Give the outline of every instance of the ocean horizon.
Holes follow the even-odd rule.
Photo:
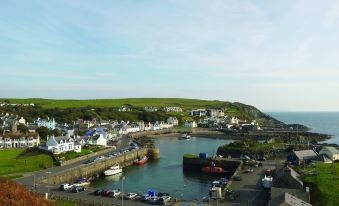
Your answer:
[[[339,144],[339,112],[265,112],[274,118],[278,119],[278,120],[288,124],[295,124],[293,123],[301,124],[307,126],[310,130],[312,132],[322,133],[331,135],[333,137],[323,142]]]

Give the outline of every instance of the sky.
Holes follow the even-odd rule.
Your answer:
[[[265,111],[339,111],[339,1],[333,0],[313,1],[283,0],[279,1],[265,0],[146,0],[101,0],[97,1],[85,0],[2,0],[0,6],[0,97],[17,98],[88,99],[138,97],[172,97],[235,101],[253,105]]]

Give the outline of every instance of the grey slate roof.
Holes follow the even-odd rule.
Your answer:
[[[294,151],[294,153],[298,158],[298,159],[302,160],[306,160],[311,159],[317,157],[317,154],[312,150],[301,150],[299,151]]]

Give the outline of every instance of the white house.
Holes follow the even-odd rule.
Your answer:
[[[194,109],[196,110],[191,110],[190,113],[191,116],[206,116],[207,114],[207,113],[206,109]]]
[[[158,108],[156,107],[144,107],[144,110],[147,112],[154,112],[158,111]]]
[[[22,117],[18,120],[19,124],[24,124],[25,125],[26,124],[26,120]]]
[[[196,128],[197,127],[197,123],[195,121],[191,122],[187,122],[187,120],[184,125],[184,127],[189,128]]]
[[[70,137],[64,136],[56,137],[52,136],[48,138],[48,139],[45,146],[42,146],[39,148],[44,149],[50,151],[51,151],[55,154],[58,154],[70,151],[79,152],[81,152],[81,145],[79,144],[75,144],[75,143],[74,139]]]
[[[169,112],[183,112],[182,108],[178,107],[165,107],[163,110],[168,113]]]
[[[151,130],[159,130],[160,129],[160,125],[159,122],[156,122],[152,125]]]
[[[124,105],[122,106],[117,110],[120,111],[131,111],[131,109],[127,106]]]
[[[105,135],[102,134],[98,135],[91,137],[88,138],[87,144],[94,145],[98,145],[106,147],[107,145],[107,139],[103,136]]]
[[[170,117],[167,119],[167,123],[170,124],[172,124],[174,126],[178,126],[179,124],[179,122],[177,118],[175,117]]]
[[[333,161],[338,160],[339,160],[339,150],[334,147],[323,147],[319,152],[320,155],[323,155],[324,154]]]
[[[38,127],[47,127],[49,129],[54,130],[55,128],[56,123],[54,119],[55,118],[49,119],[49,118],[46,120],[38,118],[35,122]]]
[[[38,135],[34,136],[30,136],[24,137],[26,136],[14,137],[0,137],[0,148],[21,148],[34,147],[39,145],[40,143],[40,139]]]
[[[144,128],[144,131],[148,131],[152,130],[153,126],[153,124],[149,122],[149,123],[146,124]]]

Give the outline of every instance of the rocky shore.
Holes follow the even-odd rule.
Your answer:
[[[307,141],[314,144],[317,144],[317,142],[323,141],[331,138],[331,136],[326,134],[316,133],[304,131],[301,132],[285,130],[273,131],[272,130],[268,131],[246,131],[248,132],[241,131],[237,131],[219,130],[208,128],[175,128],[171,129],[162,130],[154,131],[148,131],[136,133],[129,135],[133,138],[148,137],[156,138],[154,137],[180,137],[182,134],[187,133],[193,135],[197,137],[208,137],[228,139],[241,140],[247,139],[260,140],[268,140],[272,138],[280,139],[287,142],[291,142],[295,141],[302,142]]]

